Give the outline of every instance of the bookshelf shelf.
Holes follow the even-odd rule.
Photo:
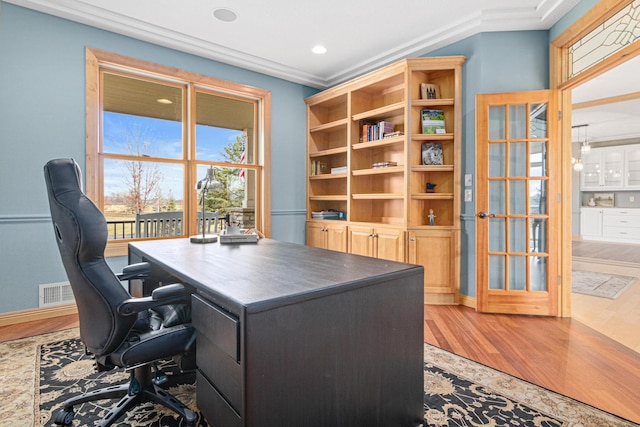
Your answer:
[[[404,193],[373,193],[371,194],[352,194],[352,198],[355,200],[383,200],[404,199]]]
[[[346,147],[341,147],[337,148],[324,150],[315,152],[313,153],[309,153],[309,158],[324,157],[338,154],[342,154],[347,152],[347,147],[345,146]]]
[[[414,172],[453,172],[456,166],[453,165],[415,165],[411,167],[411,171]]]
[[[404,173],[404,166],[391,166],[389,167],[385,167],[375,168],[356,170],[352,171],[353,176],[374,175],[385,174]]]
[[[313,133],[318,132],[327,132],[338,129],[348,124],[348,119],[344,118],[339,120],[315,126],[309,129],[309,132]]]
[[[353,115],[352,121],[383,119],[382,118],[401,115],[404,113],[404,102],[399,102],[381,107],[360,113]]]
[[[313,181],[318,180],[323,180],[340,179],[347,178],[347,174],[345,173],[336,174],[326,173],[327,174],[313,175],[308,178]]]
[[[377,148],[381,147],[394,145],[398,144],[402,144],[405,140],[404,135],[396,137],[385,138],[381,140],[364,142],[352,145],[352,150],[368,149]]]
[[[321,195],[319,196],[309,196],[309,199],[315,201],[346,201],[348,196],[344,195]]]
[[[455,139],[455,135],[452,133],[448,133],[444,134],[412,134],[411,139],[417,141],[452,141]]]
[[[453,106],[455,102],[451,97],[450,99],[430,99],[426,100],[422,99],[416,99],[412,100],[411,105],[414,107],[436,107],[449,106]]]
[[[307,181],[307,244],[351,253],[428,266],[429,274],[424,276],[425,303],[457,303],[459,284],[461,162],[462,106],[461,97],[463,56],[450,57],[412,58],[399,61],[307,98],[307,150],[310,169]],[[311,218],[311,213],[331,209],[345,212],[346,221],[340,222],[331,239],[327,238],[326,223]],[[444,125],[444,134],[422,134],[423,128],[434,123],[423,123],[423,110],[442,110],[430,114],[438,127]],[[330,169],[346,166],[346,173],[330,174]],[[441,163],[436,165],[422,165],[423,161]],[[437,156],[429,160],[428,148]],[[386,167],[372,167],[380,164],[390,164]],[[312,171],[324,171],[319,175],[313,175]]]
[[[449,200],[453,199],[454,195],[453,193],[412,193],[411,198],[415,200]]]

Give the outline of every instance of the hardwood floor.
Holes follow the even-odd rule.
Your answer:
[[[77,313],[72,315],[61,316],[43,320],[26,322],[0,327],[0,342],[33,336],[79,326],[78,317]]]
[[[637,330],[640,325],[640,279],[630,285],[618,298],[614,300],[573,293],[571,315],[573,319],[578,320],[590,327],[640,353],[640,335]],[[640,245],[591,241],[576,241],[572,242],[573,259],[572,264],[573,269],[640,278]]]
[[[508,315],[481,314],[470,308],[457,306],[425,306],[425,319],[424,338],[426,342],[536,384],[636,422],[640,423],[640,362],[639,354],[573,319]]]
[[[574,240],[572,243],[572,256],[579,260],[586,259],[587,261],[595,259],[599,262],[612,262],[619,265],[630,264],[640,264],[640,245],[635,244],[615,243],[581,240]]]
[[[640,400],[636,398],[640,393],[640,354],[633,351],[575,320],[556,318],[507,315],[480,314],[469,308],[460,306],[425,306],[424,327],[424,340],[428,343],[597,407],[640,424]],[[73,315],[23,324],[0,327],[0,341],[4,341],[77,326],[77,316]]]

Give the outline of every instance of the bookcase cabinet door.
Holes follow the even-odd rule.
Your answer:
[[[398,228],[392,228],[357,226],[349,226],[349,243],[350,253],[383,259],[401,262],[405,262],[405,230]]]
[[[332,250],[343,252],[347,252],[347,226],[343,224],[337,223],[332,223],[328,224],[325,224],[325,232],[327,241],[326,246],[327,249]]]
[[[376,257],[382,259],[401,262],[405,262],[405,231],[401,229],[381,228],[375,230],[377,249]]]
[[[315,247],[343,252],[347,252],[347,228],[346,224],[338,222],[336,223],[331,223],[308,221],[306,229],[306,245]]]
[[[409,250],[408,263],[423,265],[425,270],[424,277],[424,286],[425,304],[456,304],[458,300],[457,278],[459,273],[457,268],[458,264],[451,261],[457,259],[458,245],[458,230],[417,230],[409,232]]]

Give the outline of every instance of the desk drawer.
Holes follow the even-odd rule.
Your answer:
[[[216,306],[206,301],[199,296],[194,294],[192,297],[192,322],[197,331],[198,335],[206,336],[210,341],[221,349],[236,361],[240,361],[239,354],[239,320]]]
[[[200,372],[197,372],[196,387],[196,401],[198,408],[210,424],[214,426],[237,427],[242,427],[242,420],[240,416],[226,401]]]
[[[205,336],[197,332],[196,355],[196,363],[201,374],[211,383],[236,411],[240,413],[243,411],[242,400],[243,393],[242,378],[242,366],[222,351],[219,347],[214,344]]]

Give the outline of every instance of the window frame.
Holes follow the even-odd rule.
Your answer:
[[[192,105],[183,107],[189,111],[194,104],[196,90],[219,94],[233,98],[248,99],[257,102],[255,161],[255,166],[247,167],[255,170],[256,180],[256,200],[255,213],[256,227],[267,237],[271,237],[270,149],[271,145],[271,93],[267,90],[227,81],[96,49],[86,47],[86,140],[85,191],[88,197],[102,209],[104,205],[103,186],[103,161],[105,157],[100,148],[102,141],[102,112],[100,79],[102,69],[110,69],[155,80],[165,80],[171,84],[180,83],[186,85],[186,91],[190,92],[187,98]],[[184,158],[185,164],[185,218],[196,215],[197,204],[191,191],[187,191],[197,180],[195,173],[198,164],[215,165],[220,163],[202,161],[191,157],[195,146],[195,124],[186,120],[184,130],[187,134],[184,148],[189,152]],[[105,252],[106,257],[127,255],[129,238],[124,240],[108,240]],[[190,228],[195,228],[195,222],[189,220]],[[192,230],[188,229],[186,235],[192,234]],[[229,164],[219,164],[225,167]]]

